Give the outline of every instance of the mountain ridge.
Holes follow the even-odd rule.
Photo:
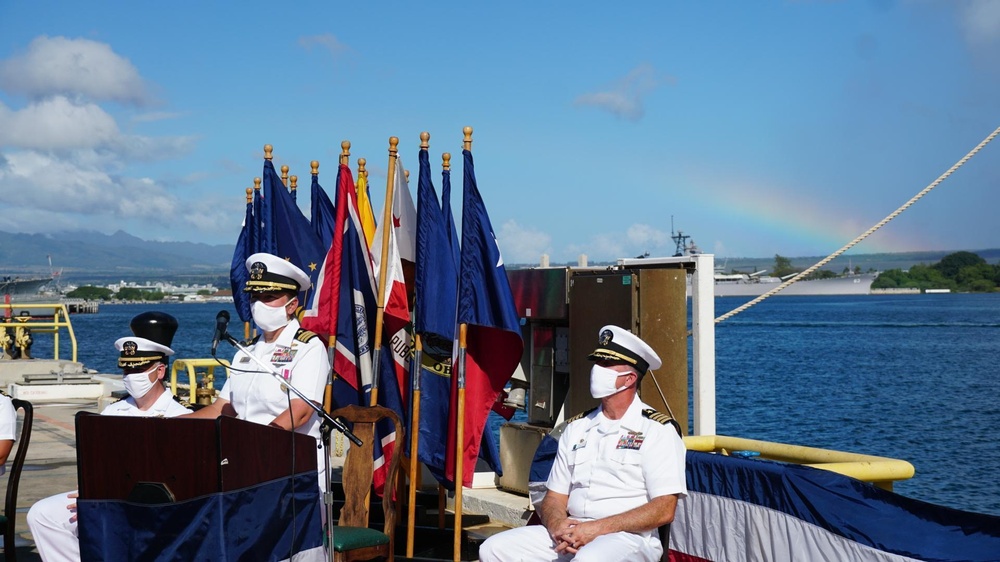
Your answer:
[[[171,278],[227,278],[235,245],[188,242],[148,241],[121,230],[108,235],[91,229],[47,234],[12,233],[0,231],[0,269],[5,274],[47,275],[52,271],[62,271],[62,280],[72,282],[99,279],[120,279],[129,280]],[[931,264],[958,250],[855,254],[840,256],[824,267],[839,274],[844,268],[882,271],[895,268],[904,269],[919,263]],[[717,257],[715,263],[726,271],[759,271],[773,267],[774,257],[749,258]],[[803,268],[813,265],[825,256],[789,257],[793,267]],[[991,264],[1000,261],[1000,248],[967,251],[975,252]],[[535,267],[536,263],[510,263],[511,268]],[[613,262],[591,262],[596,266]],[[50,270],[47,256],[51,256],[52,266]],[[563,265],[576,265],[572,262]]]

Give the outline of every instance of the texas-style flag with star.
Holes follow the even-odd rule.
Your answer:
[[[325,249],[309,222],[284,186],[271,161],[266,159],[264,163],[263,176],[263,184],[264,198],[270,201],[270,216],[265,218],[263,227],[271,230],[271,236],[264,238],[273,240],[272,247],[261,247],[259,251],[267,252],[291,262],[310,276],[311,287],[304,289],[299,295],[300,305],[306,307],[314,294],[313,288],[325,255]]]

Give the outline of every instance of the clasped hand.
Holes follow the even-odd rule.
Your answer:
[[[565,553],[576,554],[578,550],[602,534],[599,523],[596,521],[581,522],[574,519],[567,518],[558,525],[555,530],[550,530],[550,534],[555,544],[555,550],[560,553],[567,552]]]

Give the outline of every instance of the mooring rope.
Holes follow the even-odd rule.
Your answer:
[[[817,263],[749,302],[715,319],[716,324],[733,317],[779,292],[825,265],[851,248],[875,232],[904,211],[936,187],[968,161],[990,142],[1000,134],[1000,126],[943,174],[900,207],[856,238],[838,250]]]

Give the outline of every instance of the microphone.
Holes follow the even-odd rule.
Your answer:
[[[227,333],[227,329],[230,316],[228,312],[223,310],[216,315],[216,327],[212,343],[211,353],[213,357],[215,356],[217,347],[220,341]]]

